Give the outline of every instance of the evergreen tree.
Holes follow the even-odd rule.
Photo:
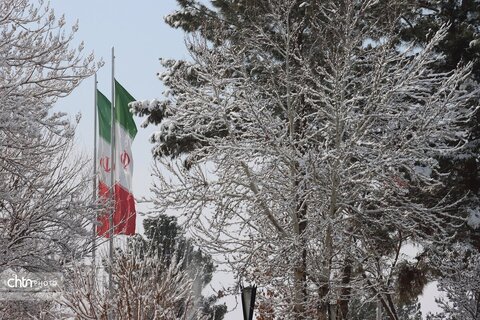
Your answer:
[[[406,41],[412,41],[421,45],[425,45],[428,40],[429,35],[436,31],[444,24],[448,24],[449,26],[446,37],[437,45],[436,50],[444,56],[436,62],[438,69],[445,71],[450,71],[456,68],[459,63],[474,62],[472,73],[476,81],[480,81],[480,62],[477,60],[480,55],[480,9],[478,0],[464,0],[460,1],[452,0],[424,0],[411,3],[411,10],[404,15],[401,29],[402,35],[402,39]]]
[[[422,320],[422,316],[421,307],[417,297],[412,302],[402,305],[398,308],[398,316],[399,320]],[[385,320],[389,320],[386,317]]]
[[[439,158],[444,179],[444,186],[443,191],[433,196],[438,198],[448,196],[456,200],[462,200],[455,208],[455,214],[464,217],[465,222],[460,229],[456,228],[451,231],[453,240],[450,246],[436,249],[436,253],[440,252],[442,259],[434,260],[430,266],[433,271],[434,276],[440,279],[440,287],[449,297],[458,306],[465,306],[465,291],[456,286],[457,279],[472,275],[466,283],[474,283],[479,280],[472,274],[464,271],[479,268],[477,259],[471,259],[479,255],[480,247],[480,199],[478,194],[480,186],[479,166],[480,140],[480,111],[470,121],[463,124],[468,133],[466,137],[468,143],[454,152],[446,154]],[[446,37],[437,45],[435,49],[439,56],[434,67],[441,72],[450,72],[459,65],[473,63],[471,78],[464,88],[468,90],[478,92],[480,77],[480,13],[480,2],[476,0],[425,0],[412,2],[410,12],[406,14],[400,28],[403,41],[410,42],[424,47],[430,34],[445,24],[449,25]],[[464,313],[467,308],[450,308],[448,303],[441,304],[449,316],[464,318]],[[480,105],[480,97],[478,93],[471,98],[470,104],[474,107]],[[477,289],[471,289],[471,296],[474,301],[470,304],[480,303]],[[430,254],[425,254],[426,259]]]
[[[210,283],[215,268],[211,256],[206,254],[195,248],[191,241],[183,236],[182,231],[175,217],[161,214],[154,218],[148,218],[144,220],[145,238],[139,236],[129,244],[135,247],[143,257],[150,257],[154,256],[163,261],[168,266],[172,260],[180,262],[180,269],[186,272],[192,280],[192,290],[197,308],[201,310],[202,315],[207,315],[209,320],[222,320],[227,310],[226,305],[216,305],[217,299],[215,296],[204,297],[201,293],[202,289]]]
[[[472,91],[478,91],[480,76],[480,25],[480,2],[476,0],[426,0],[412,3],[410,12],[405,14],[400,28],[401,40],[423,46],[428,42],[429,36],[443,25],[448,24],[447,34],[444,39],[436,46],[435,50],[439,55],[434,67],[440,72],[452,72],[458,65],[473,64],[470,82],[464,84],[466,89]],[[480,113],[479,112],[468,122],[463,123],[468,130],[467,140],[468,144],[452,153],[446,154],[439,158],[445,178],[445,190],[448,190],[450,198],[459,199],[469,192],[471,196],[457,208],[465,216],[469,216],[469,209],[478,208],[480,204],[478,197],[478,193],[480,185],[480,178],[478,174],[478,168],[480,140]],[[472,228],[466,228],[464,233],[459,237],[471,237],[472,241],[476,242],[476,247],[480,248],[480,234],[472,232]],[[480,97],[478,93],[471,97],[470,104],[476,107],[480,102]],[[446,192],[436,196],[445,196]]]

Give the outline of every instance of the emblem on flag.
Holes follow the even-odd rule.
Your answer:
[[[120,159],[124,169],[126,169],[130,163],[131,161],[131,159],[128,152],[125,149],[124,152],[121,154]]]
[[[100,159],[100,166],[105,172],[109,173],[111,169],[109,164],[110,158],[108,157],[103,157],[101,158]]]

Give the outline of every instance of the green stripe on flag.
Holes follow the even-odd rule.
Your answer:
[[[132,114],[129,110],[128,103],[132,102],[137,100],[131,96],[115,79],[115,100],[116,118],[116,122],[120,124],[128,133],[132,139],[136,136],[137,130]]]
[[[109,100],[97,89],[97,107],[98,111],[99,133],[100,137],[103,138],[106,142],[111,143],[111,104]]]

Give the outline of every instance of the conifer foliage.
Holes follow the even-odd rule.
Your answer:
[[[460,229],[451,230],[455,237],[455,243],[443,252],[443,259],[437,260],[432,267],[441,273],[440,282],[440,289],[445,292],[450,303],[442,302],[442,306],[446,312],[439,317],[448,318],[476,319],[478,315],[474,306],[480,304],[480,291],[475,286],[467,285],[479,282],[474,273],[469,271],[480,267],[476,258],[479,254],[480,246],[479,211],[480,203],[478,195],[480,184],[480,179],[478,174],[480,126],[479,125],[480,113],[476,112],[470,121],[463,124],[467,133],[466,138],[468,142],[464,147],[439,157],[442,172],[444,176],[444,187],[452,198],[459,199],[468,194],[466,201],[461,202],[456,209],[457,214],[465,217],[465,222]],[[434,67],[438,72],[448,72],[460,65],[472,63],[472,77],[464,86],[471,91],[478,91],[480,76],[480,65],[478,61],[480,54],[480,2],[476,0],[469,0],[457,1],[443,0],[441,1],[416,1],[411,4],[413,9],[404,15],[401,30],[401,39],[423,47],[427,41],[427,35],[439,29],[442,24],[448,24],[447,33],[434,50],[439,55]],[[480,98],[477,92],[469,102],[473,106],[479,106]],[[459,282],[459,278],[464,279],[464,283]]]

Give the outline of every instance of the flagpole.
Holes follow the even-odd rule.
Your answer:
[[[113,265],[113,261],[114,243],[113,239],[114,235],[114,231],[113,218],[115,210],[115,187],[114,172],[116,164],[115,153],[115,94],[114,61],[115,57],[114,52],[114,47],[112,47],[112,86],[111,93],[112,91],[111,104],[111,169],[110,173],[111,191],[111,198],[113,206],[110,212],[109,219],[109,258],[110,262],[109,283],[109,292],[110,298],[113,298],[113,283],[112,279]]]
[[[97,78],[97,74],[95,71],[94,80],[94,138],[93,173],[93,190],[92,195],[93,203],[96,204],[97,198],[97,137],[97,83],[98,85]],[[92,260],[93,280],[93,284],[95,284],[96,272],[96,222],[97,218],[96,209],[95,210],[92,222]]]

